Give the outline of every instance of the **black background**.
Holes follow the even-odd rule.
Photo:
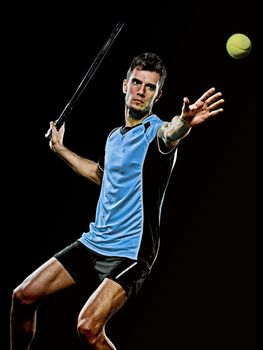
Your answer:
[[[78,101],[66,125],[65,144],[81,155],[96,160],[103,149],[106,136],[113,127],[123,124],[124,100],[122,81],[132,57],[147,50],[159,53],[167,65],[168,73],[163,96],[153,109],[162,119],[169,120],[181,110],[183,96],[188,96],[192,102],[213,85],[223,93],[225,100],[224,113],[192,130],[189,136],[181,142],[174,174],[171,180],[163,209],[161,249],[150,278],[135,300],[127,304],[108,324],[108,332],[118,349],[133,350],[177,349],[184,350],[199,348],[203,350],[255,349],[256,333],[256,97],[256,1],[223,1],[217,2],[184,1],[177,3],[127,2],[120,5],[113,3],[84,3],[78,2],[56,3],[38,2],[32,5],[12,3],[2,11],[4,25],[2,45],[2,167],[1,331],[4,344],[1,349],[8,348],[8,320],[12,289],[31,272],[58,250],[75,240],[93,219],[99,190],[93,185],[80,178],[52,153],[44,136],[50,121],[58,117],[70,99],[116,24],[121,19],[124,26],[92,79]],[[39,309],[39,328],[33,350],[82,349],[75,331],[76,316],[86,296],[76,289],[55,295]],[[248,57],[236,61],[228,55],[225,48],[228,37],[237,32],[247,34],[252,42],[252,50]]]

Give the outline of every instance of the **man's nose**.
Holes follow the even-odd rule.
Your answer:
[[[137,93],[139,96],[144,96],[145,94],[145,85],[141,84],[139,90],[138,89]]]

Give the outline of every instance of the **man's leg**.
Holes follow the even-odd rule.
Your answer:
[[[105,326],[110,317],[120,309],[127,300],[127,295],[124,289],[116,282],[110,279],[106,278],[104,280],[97,289],[90,297],[80,312],[78,320],[78,331],[83,342],[91,345],[92,349],[97,350],[112,350],[116,348],[105,334]]]
[[[25,350],[29,348],[34,336],[36,328],[36,311],[39,304],[40,300],[57,291],[69,287],[75,283],[73,279],[58,261],[53,257],[41,266],[24,280],[13,292],[10,316],[10,350]]]

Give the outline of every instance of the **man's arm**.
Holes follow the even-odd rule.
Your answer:
[[[177,145],[181,139],[188,135],[191,129],[189,123],[184,120],[181,116],[176,116],[170,121],[172,122],[167,122],[162,125],[158,132],[158,137],[162,139],[167,147],[171,148],[177,146]]]
[[[158,137],[161,138],[168,147],[175,147],[181,139],[188,135],[192,127],[194,127],[202,123],[208,119],[219,114],[219,113],[223,112],[222,106],[224,102],[221,92],[215,92],[215,88],[211,88],[205,92],[195,103],[191,104],[187,97],[184,98],[183,103],[181,114],[180,116],[175,116],[171,121],[166,123],[159,129],[158,133]]]
[[[47,132],[45,136],[49,139],[49,145],[52,151],[60,157],[64,162],[70,166],[73,171],[79,175],[84,177],[93,182],[99,185],[101,184],[102,172],[98,164],[98,163],[80,156],[66,147],[63,143],[64,134],[65,130],[65,125],[63,124],[59,131],[57,130],[54,122],[50,122],[50,128]]]

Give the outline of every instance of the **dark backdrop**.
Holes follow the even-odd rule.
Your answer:
[[[8,349],[8,316],[12,289],[25,277],[54,253],[76,239],[94,217],[98,188],[76,175],[50,151],[44,135],[49,126],[49,121],[57,118],[71,97],[115,25],[121,19],[125,25],[89,84],[75,106],[66,126],[65,142],[68,147],[85,156],[96,160],[102,151],[107,134],[113,127],[123,124],[124,101],[121,87],[132,56],[145,51],[156,51],[166,62],[168,74],[163,96],[155,107],[155,111],[161,118],[169,120],[181,110],[183,96],[188,96],[193,102],[206,90],[212,86],[223,92],[225,100],[224,114],[192,130],[190,135],[180,145],[175,171],[170,183],[163,209],[161,249],[151,275],[136,299],[111,320],[107,328],[118,349],[133,350],[177,349],[184,350],[199,348],[203,350],[255,349],[256,309],[256,221],[255,217],[256,171],[256,14],[255,1],[223,1],[217,2],[182,1],[173,3],[131,2],[118,5],[113,2],[92,4],[69,1],[61,4],[41,2],[28,6],[23,3],[7,5],[2,14],[5,20],[2,44],[2,130],[2,175],[1,330],[4,347]],[[40,308],[39,330],[33,350],[81,349],[75,330],[76,316],[86,296],[76,289],[55,296]],[[252,41],[252,51],[246,59],[234,60],[228,55],[225,48],[228,37],[237,32],[247,34]]]

